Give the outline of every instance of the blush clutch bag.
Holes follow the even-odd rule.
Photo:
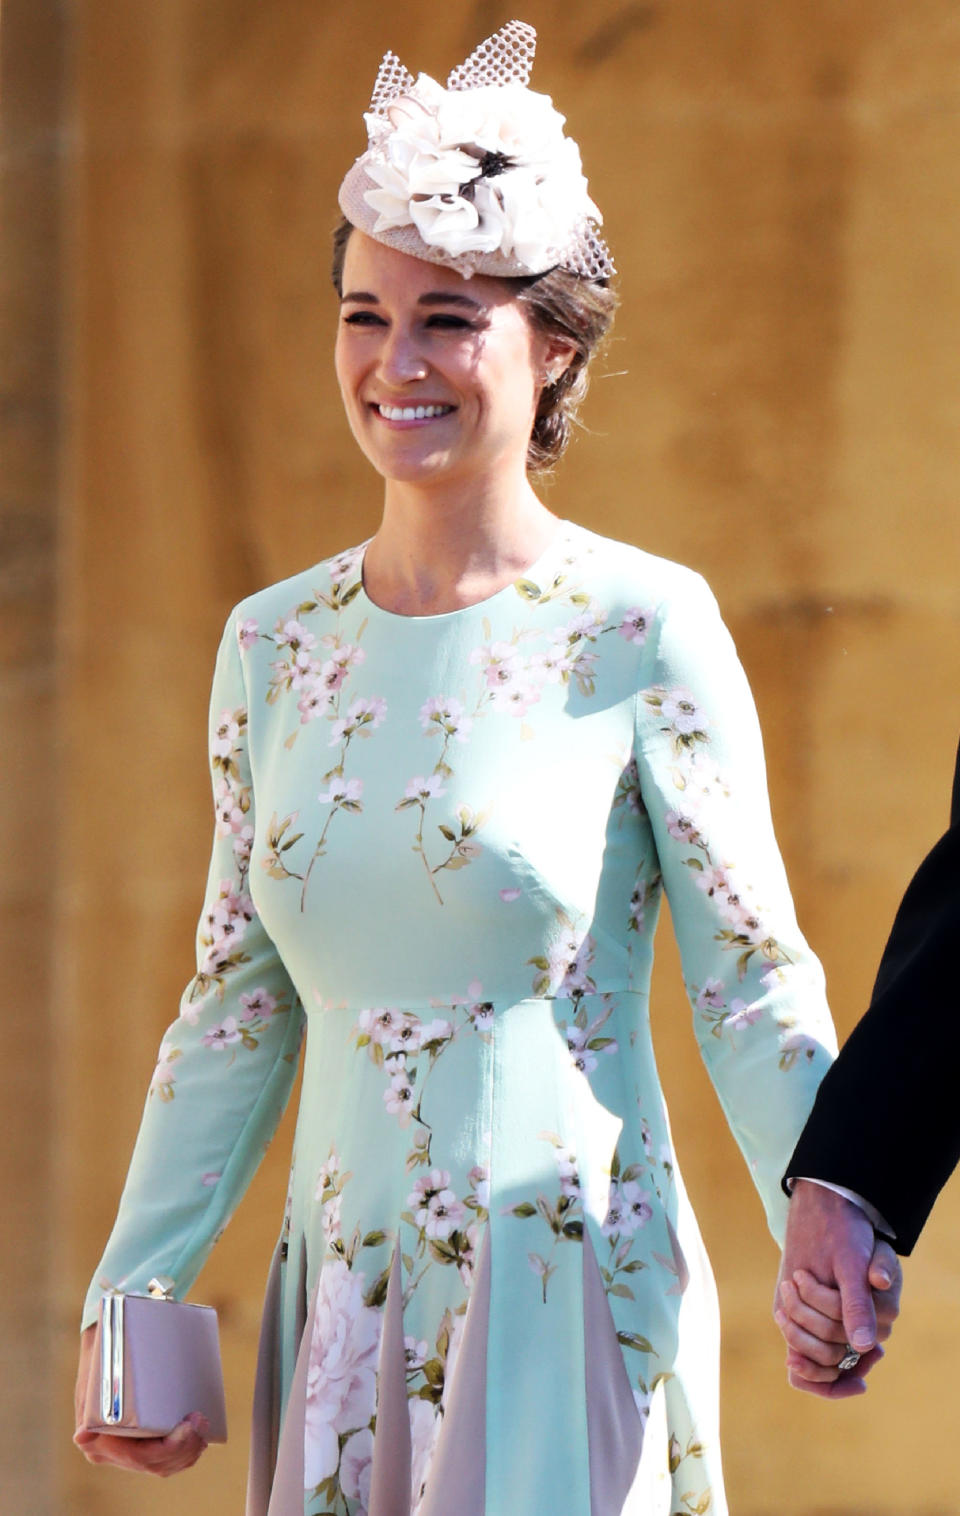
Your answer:
[[[209,1442],[227,1441],[225,1402],[216,1311],[211,1307],[178,1302],[172,1298],[165,1280],[153,1280],[148,1295],[110,1292],[101,1299],[83,1422],[84,1430],[134,1437],[163,1437],[191,1412],[202,1412],[209,1424]]]

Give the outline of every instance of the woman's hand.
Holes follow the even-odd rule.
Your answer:
[[[840,1370],[838,1361],[848,1350],[848,1340],[843,1321],[843,1297],[840,1288],[825,1286],[806,1270],[798,1270],[792,1279],[781,1281],[779,1289],[780,1309],[775,1316],[788,1346],[787,1360],[788,1380],[792,1387],[827,1398],[842,1398],[861,1393],[866,1389],[864,1377],[883,1358],[884,1350],[879,1344],[890,1336],[899,1305],[889,1286],[873,1285],[873,1296],[876,1313],[876,1342],[851,1370]],[[873,1263],[889,1277],[885,1253],[888,1244],[878,1241]]]
[[[79,1365],[75,1394],[76,1431],[73,1440],[91,1464],[109,1463],[121,1468],[167,1477],[191,1467],[207,1448],[206,1434],[209,1428],[205,1417],[199,1412],[192,1413],[164,1438],[133,1438],[81,1430],[94,1345],[96,1327],[90,1326],[82,1333]]]

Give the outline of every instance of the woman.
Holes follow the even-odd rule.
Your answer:
[[[304,1019],[310,1029],[286,1220],[269,1282],[256,1400],[249,1512],[408,1516],[583,1516],[725,1509],[717,1437],[717,1327],[714,1285],[676,1166],[650,1042],[647,994],[661,888],[668,892],[703,1055],[777,1233],[784,1217],[779,1178],[834,1047],[819,969],[800,936],[771,830],[759,733],[749,691],[709,590],[692,572],[552,517],[528,477],[561,453],[590,358],[612,317],[611,267],[573,145],[548,100],[526,89],[534,36],[513,22],[440,86],[385,58],[368,121],[371,145],[344,180],[334,274],[342,305],[335,367],[356,442],[385,481],[383,522],[370,542],[251,597],[231,616],[220,650],[212,706],[217,835],[195,977],[163,1045],[116,1227],[86,1305],[85,1344],[104,1287],[139,1289],[157,1272],[188,1288],[246,1185],[290,1091]],[[86,1440],[87,1455],[170,1473],[202,1452],[202,1430],[187,1424],[151,1445]]]

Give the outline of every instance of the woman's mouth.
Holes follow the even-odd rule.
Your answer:
[[[427,421],[440,418],[450,414],[457,408],[453,405],[428,403],[416,405],[398,406],[383,404],[375,404],[371,407],[384,420],[396,423],[406,423]]]

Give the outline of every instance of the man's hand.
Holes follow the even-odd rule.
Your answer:
[[[865,1376],[884,1354],[879,1344],[888,1338],[899,1310],[902,1276],[898,1258],[888,1243],[876,1239],[871,1222],[858,1206],[826,1187],[801,1179],[795,1183],[788,1214],[787,1231],[774,1303],[774,1318],[787,1343],[788,1382],[795,1388],[827,1398],[844,1398],[866,1392]],[[862,1356],[853,1369],[841,1371],[838,1366],[850,1346]]]

